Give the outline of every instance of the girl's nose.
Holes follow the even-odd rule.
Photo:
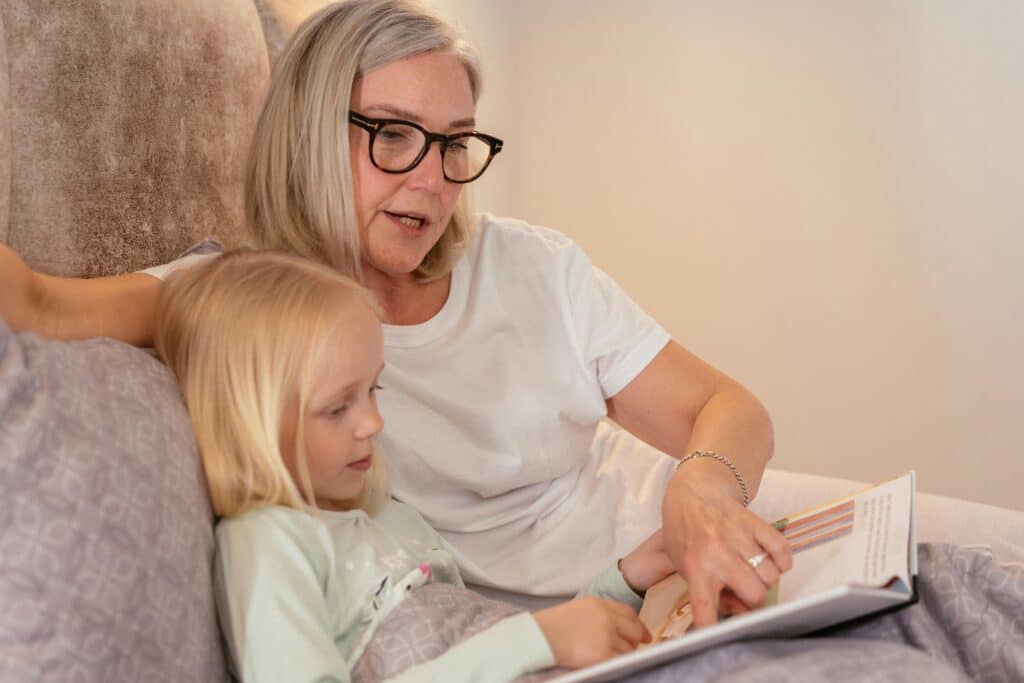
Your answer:
[[[375,405],[371,405],[361,417],[356,429],[356,437],[360,439],[368,439],[377,435],[383,429],[383,419]]]

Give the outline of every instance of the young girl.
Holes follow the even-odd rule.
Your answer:
[[[382,332],[373,298],[357,284],[327,267],[282,253],[241,250],[175,275],[161,297],[155,348],[177,377],[191,415],[218,524],[217,596],[220,616],[236,672],[243,681],[345,681],[384,618],[410,590],[430,581],[463,585],[452,554],[416,511],[388,496],[381,456],[374,451],[374,439],[383,427],[375,397],[383,364]],[[594,580],[585,596],[549,609],[507,617],[430,661],[405,669],[400,680],[509,680],[527,672],[552,666],[581,667],[629,650],[650,637],[630,606],[640,601],[630,586],[642,591],[672,570],[657,534]]]

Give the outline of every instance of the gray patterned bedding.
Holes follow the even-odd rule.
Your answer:
[[[970,680],[1000,682],[1024,681],[1024,564],[1000,564],[985,548],[927,544],[919,546],[919,603],[855,625],[836,628],[826,635],[786,640],[765,640],[728,644],[624,678],[631,683],[665,683],[703,681],[756,683],[818,681],[927,681],[933,683]],[[468,590],[430,583],[414,592],[385,620],[353,672],[353,681],[367,683],[383,680],[415,664],[435,657],[453,644],[518,611],[516,607],[482,597]],[[551,679],[563,672],[551,669],[521,679],[522,683]]]

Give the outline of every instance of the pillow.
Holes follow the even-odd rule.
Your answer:
[[[213,518],[186,410],[169,370],[146,352],[106,338],[71,343],[45,340],[28,333],[14,333],[0,319],[0,606],[0,680],[138,682],[143,681],[227,681],[227,676],[212,592]]]

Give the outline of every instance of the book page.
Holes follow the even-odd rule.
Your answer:
[[[688,584],[678,573],[672,575],[651,587],[646,594],[638,616],[652,635],[652,644],[671,637],[682,635],[692,626],[692,610],[689,605]]]
[[[795,564],[768,593],[766,607],[851,584],[884,587],[897,577],[909,587],[911,567],[917,567],[907,553],[912,542],[914,476],[913,472],[817,508],[787,517],[774,524],[790,541]],[[693,626],[686,581],[675,574],[648,589],[639,617],[653,636],[652,644],[681,635]]]
[[[838,586],[852,583],[881,587],[897,577],[909,586],[908,542],[911,536],[911,519],[913,483],[912,474],[878,485],[851,497],[811,511],[780,520],[776,525],[790,541],[794,556],[794,567],[781,578],[774,601],[783,602]]]

